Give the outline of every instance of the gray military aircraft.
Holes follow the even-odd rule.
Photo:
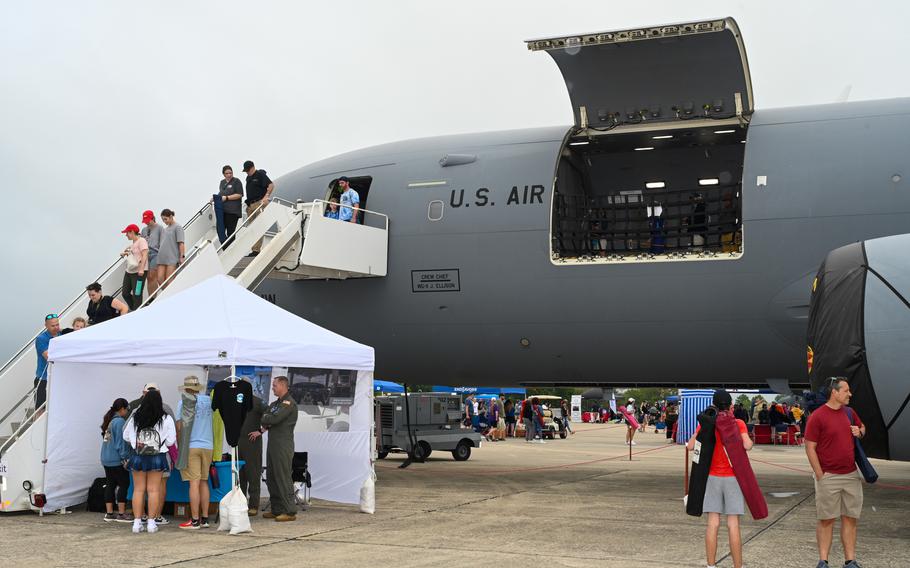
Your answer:
[[[746,53],[738,27],[731,18],[528,41],[530,51],[545,51],[554,59],[566,80],[575,119],[573,126],[478,133],[402,141],[354,151],[305,166],[277,180],[278,195],[289,200],[325,199],[337,193],[337,179],[345,175],[360,194],[362,207],[390,215],[388,274],[385,278],[264,283],[260,291],[293,312],[376,348],[377,376],[417,383],[492,385],[735,385],[787,387],[807,385],[806,326],[812,279],[828,251],[852,242],[907,232],[910,225],[910,188],[905,178],[910,160],[910,98],[755,111]]]

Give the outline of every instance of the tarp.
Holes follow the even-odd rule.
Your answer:
[[[138,361],[167,365],[220,365],[299,366],[303,360],[308,367],[331,368],[342,360],[348,369],[372,371],[374,366],[374,350],[327,330],[294,315],[250,292],[226,276],[215,276],[172,297],[160,300],[126,318],[116,318],[105,323],[54,339],[50,344],[49,359],[56,361],[130,364]]]
[[[137,399],[145,382],[158,382],[165,402],[176,409],[179,387],[187,374],[207,377],[206,365],[235,365],[352,370],[354,377],[338,388],[349,388],[344,401],[321,400],[319,405],[320,419],[331,412],[335,421],[298,419],[295,437],[297,451],[308,451],[314,497],[350,504],[358,504],[360,487],[372,473],[370,439],[372,428],[372,381],[373,349],[331,332],[278,308],[223,276],[217,276],[129,315],[51,341],[48,410],[48,438],[44,488],[49,500],[45,510],[53,510],[83,502],[93,479],[104,475],[98,460],[101,442],[99,420],[115,398]],[[301,417],[308,414],[301,403]]]
[[[438,385],[432,386],[432,392],[455,393],[464,395],[471,394],[503,395],[510,394],[526,396],[526,388],[512,387],[499,388],[491,387],[461,386],[457,387],[453,387]]]
[[[403,385],[394,382],[374,379],[373,383],[375,392],[390,393],[403,393],[404,389]]]
[[[682,444],[686,443],[695,432],[697,424],[697,416],[706,408],[711,405],[713,398],[714,390],[710,389],[680,389],[680,396],[681,400],[677,428],[676,442]]]
[[[850,403],[865,424],[867,431],[862,443],[868,456],[886,459],[910,459],[910,439],[897,434],[910,427],[910,414],[907,410],[910,394],[906,373],[910,365],[910,267],[910,235],[898,235],[850,244],[830,252],[819,269],[813,284],[807,338],[807,353],[809,377],[813,390],[818,390],[830,376],[847,376],[853,396]]]

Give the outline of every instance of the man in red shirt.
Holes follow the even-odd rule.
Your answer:
[[[719,432],[715,430],[715,444],[703,504],[703,512],[707,514],[707,524],[705,541],[708,568],[715,568],[717,545],[721,514],[726,514],[731,557],[735,568],[742,568],[742,544],[739,520],[745,510],[744,498],[724,447]],[[732,397],[725,389],[718,389],[713,396],[713,405],[720,412],[731,412]],[[736,419],[744,448],[748,451],[753,447],[753,441],[749,438],[747,426],[743,420]],[[697,434],[700,430],[700,424],[686,446],[690,451],[694,449]]]
[[[854,438],[862,438],[865,434],[865,427],[856,413],[846,408],[852,395],[846,377],[833,377],[828,380],[829,400],[812,413],[808,419],[805,435],[805,446],[807,455],[814,473],[817,514],[817,541],[820,558],[817,568],[826,568],[833,539],[833,527],[837,518],[841,517],[841,537],[845,558],[845,568],[860,568],[855,559],[857,523],[861,513],[863,501],[862,483],[856,467],[854,455]]]

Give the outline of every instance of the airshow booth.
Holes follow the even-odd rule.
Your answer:
[[[272,376],[285,375],[290,379],[290,394],[298,401],[299,412],[295,432],[295,450],[307,453],[313,497],[347,504],[359,504],[361,488],[367,479],[372,479],[373,393],[374,350],[304,320],[268,302],[224,276],[216,276],[169,298],[164,298],[136,312],[52,340],[49,348],[48,423],[45,476],[46,512],[82,503],[94,479],[104,475],[99,460],[102,439],[99,427],[104,414],[116,398],[137,399],[146,383],[157,382],[165,403],[176,409],[180,395],[178,388],[188,374],[214,381],[238,376],[237,366],[256,372],[239,373],[267,403],[274,399],[269,383]],[[263,448],[268,445],[268,433]]]

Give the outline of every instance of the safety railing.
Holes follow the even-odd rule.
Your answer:
[[[377,228],[388,231],[389,221],[388,215],[370,210],[362,209],[357,209],[358,217],[356,224]],[[318,199],[313,201],[314,209],[311,214],[318,214],[324,216],[333,203],[328,201]],[[349,207],[334,203],[339,211],[343,208],[349,208]]]
[[[198,245],[194,247],[189,256],[186,257],[183,263],[179,264],[173,273],[161,283],[159,285],[155,292],[147,296],[140,306],[140,308],[145,306],[152,302],[161,293],[179,276],[194,259],[198,257],[202,250],[211,245],[212,241],[207,239]]]
[[[0,368],[0,389],[2,389],[2,378],[5,374],[27,351],[31,349],[35,341],[44,330],[42,329],[37,332],[11,357]],[[104,270],[94,281],[101,282],[105,280],[126,261],[122,258],[118,258]],[[79,302],[84,300],[85,296],[83,289],[64,309],[56,313],[64,314],[73,309]],[[202,218],[209,205],[208,203],[196,212],[183,227],[188,228],[199,219]],[[6,418],[19,407],[21,403],[17,403],[12,410],[6,413]],[[111,293],[111,297],[119,294],[122,289],[118,288]],[[0,425],[4,422],[0,420]]]
[[[34,421],[38,419],[46,408],[47,403],[45,402],[31,414],[26,416],[22,422],[12,434],[10,438],[0,445],[0,456],[4,455],[12,446],[28,429]],[[35,389],[31,391],[33,393]]]

